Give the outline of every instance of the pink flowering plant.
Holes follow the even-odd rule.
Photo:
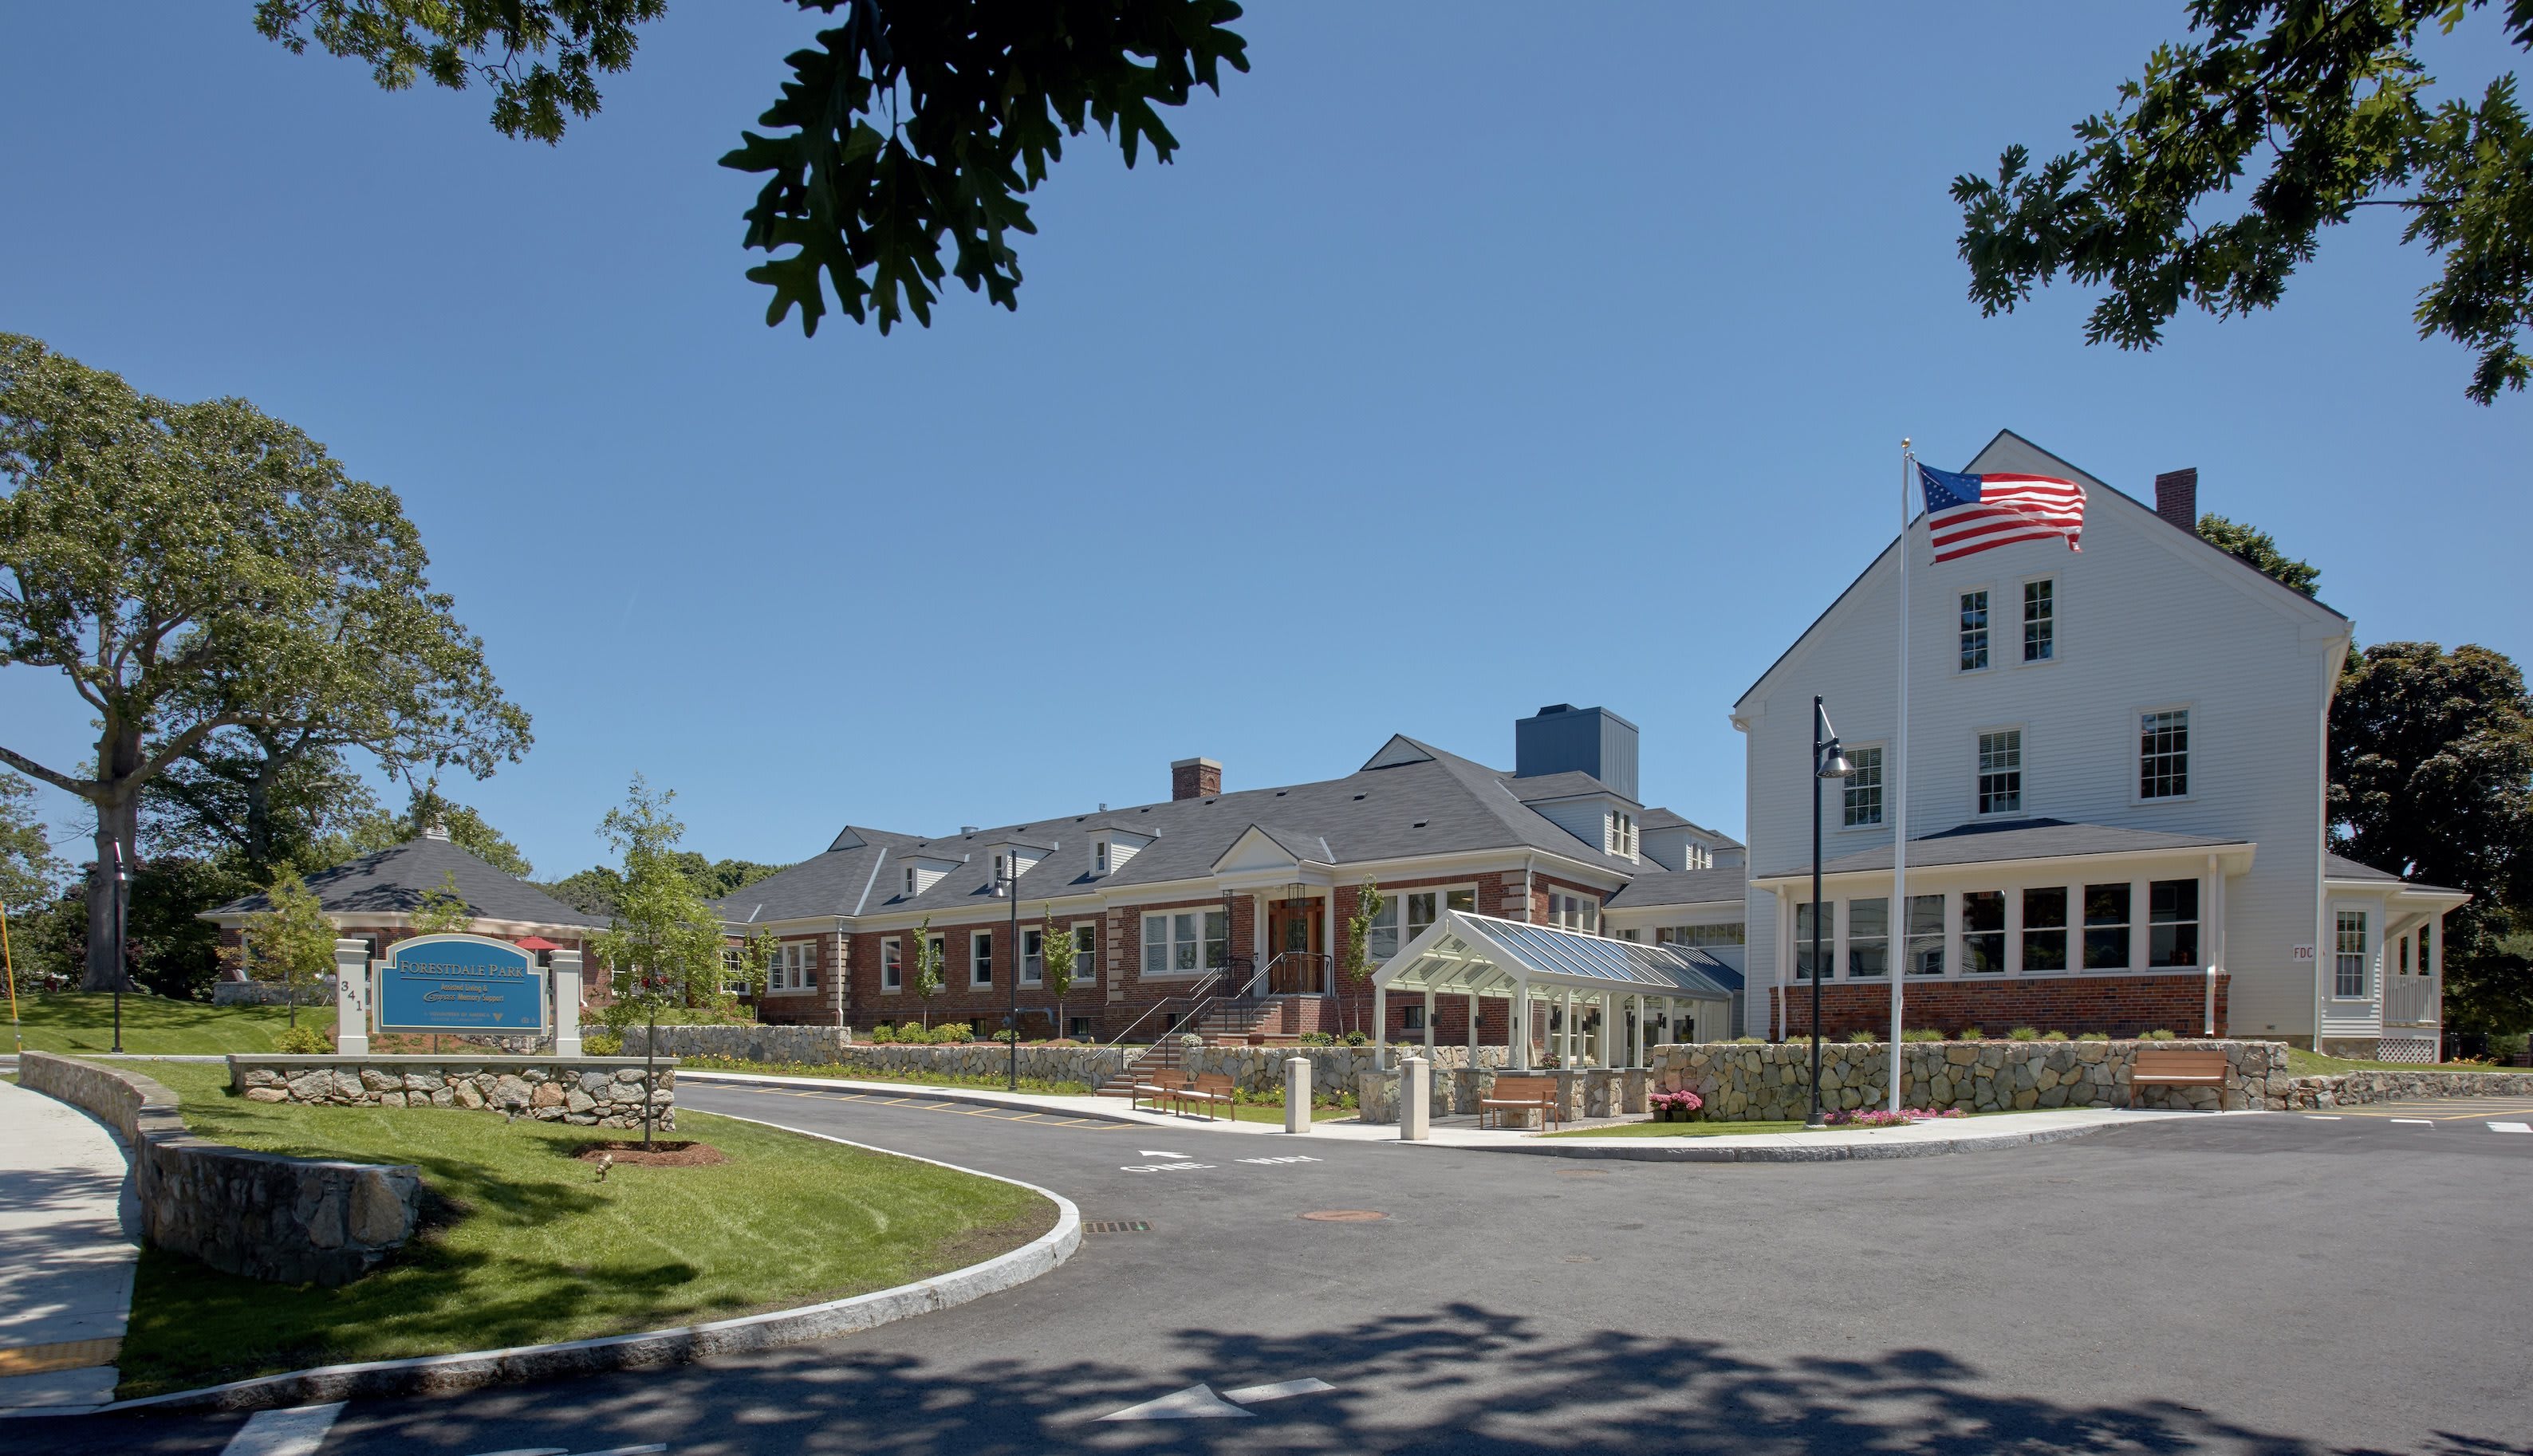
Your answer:
[[[1882,1127],[1905,1126],[1923,1121],[1960,1118],[1967,1115],[1960,1109],[1905,1108],[1896,1113],[1881,1107],[1829,1112],[1823,1120],[1831,1126]]]
[[[1680,1120],[1692,1117],[1703,1107],[1703,1099],[1694,1090],[1682,1089],[1676,1091],[1656,1091],[1649,1096],[1649,1105],[1655,1114],[1668,1120]]]

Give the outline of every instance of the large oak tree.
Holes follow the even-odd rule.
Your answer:
[[[237,398],[184,404],[152,397],[24,336],[0,333],[0,476],[11,489],[0,504],[0,665],[56,670],[93,718],[98,731],[89,762],[56,767],[1,742],[0,762],[85,799],[96,814],[84,986],[109,989],[122,974],[111,915],[115,865],[136,866],[142,789],[232,728],[274,739],[367,749],[393,764],[453,757],[484,767],[525,750],[529,720],[496,685],[479,641],[455,619],[451,599],[429,588],[423,545],[392,491],[351,478],[318,441]]]

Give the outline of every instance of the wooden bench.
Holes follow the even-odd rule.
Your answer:
[[[2155,1049],[2142,1047],[2136,1052],[2131,1071],[2131,1105],[2135,1105],[2137,1087],[2154,1085],[2179,1086],[2210,1086],[2218,1089],[2218,1108],[2223,1110],[2227,1056],[2220,1050]]]
[[[1544,1127],[1561,1124],[1561,1110],[1556,1078],[1541,1077],[1497,1076],[1490,1094],[1479,1101],[1480,1128],[1484,1130],[1489,1113],[1496,1115],[1499,1128],[1504,1125],[1504,1115],[1511,1110],[1536,1110],[1541,1113]]]
[[[1236,1084],[1229,1075],[1202,1074],[1197,1076],[1176,1094],[1176,1101],[1183,1107],[1193,1104],[1205,1107],[1210,1119],[1214,1107],[1232,1108],[1236,1106]]]
[[[1144,1101],[1153,1101],[1156,1111],[1169,1111],[1169,1102],[1186,1091],[1189,1079],[1185,1074],[1173,1072],[1153,1073],[1148,1079],[1137,1081],[1129,1108],[1141,1111]]]

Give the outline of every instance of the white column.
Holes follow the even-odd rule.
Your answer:
[[[551,953],[550,985],[553,998],[553,1028],[555,1039],[555,1054],[559,1057],[580,1057],[583,1053],[579,1022],[581,988],[581,952],[558,949]]]
[[[1530,1071],[1529,988],[1526,982],[1516,981],[1509,992],[1507,1018],[1508,1069],[1517,1072]]]
[[[1311,1131],[1314,1071],[1312,1060],[1302,1057],[1292,1057],[1285,1063],[1285,1133],[1290,1134],[1303,1134]]]
[[[1331,886],[1326,893],[1324,905],[1325,930],[1323,943],[1327,955],[1325,962],[1326,979],[1323,986],[1323,992],[1333,992],[1341,989],[1335,983],[1335,975],[1338,924],[1335,888]]]
[[[1267,993],[1267,968],[1271,956],[1267,930],[1268,914],[1267,895],[1264,892],[1252,894],[1253,907],[1253,961],[1254,972],[1250,990],[1254,996]]]
[[[2442,1040],[2443,1028],[2442,998],[2444,983],[2443,957],[2446,936],[2445,911],[2431,911],[2426,923],[2434,928],[2429,948],[2429,961],[2433,966],[2433,979],[2428,1000],[2428,1014],[2436,1024],[2438,1037],[2438,1055],[2441,1061],[2444,1051]]]
[[[2130,881],[2130,969],[2140,972],[2149,968],[2150,928],[2150,883],[2143,878]]]
[[[1373,1042],[1376,1068],[1385,1069],[1388,1064],[1386,1056],[1386,987],[1376,981],[1374,989],[1374,1005],[1373,1016],[1374,1023]]]
[[[1647,998],[1639,993],[1631,997],[1632,1018],[1631,1042],[1629,1067],[1644,1067],[1647,1063],[1646,1012],[1648,1003]]]
[[[1572,1070],[1576,1066],[1580,1053],[1580,1040],[1577,1027],[1576,1003],[1573,990],[1568,986],[1562,990],[1561,1028],[1561,1065],[1562,1070]]]
[[[347,1056],[368,1056],[371,1019],[371,978],[369,973],[368,947],[366,940],[339,939],[333,944],[337,992],[337,1053]]]
[[[1412,1055],[1401,1064],[1398,1085],[1398,1136],[1401,1140],[1427,1140],[1430,1136],[1431,1104],[1432,1088],[1430,1060]]]

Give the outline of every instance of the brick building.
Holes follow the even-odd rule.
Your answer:
[[[970,1022],[980,1035],[1007,1023],[1017,982],[1023,1035],[1100,1039],[1157,1034],[1200,1006],[1268,1032],[1371,1030],[1372,987],[1337,984],[1349,929],[1364,883],[1376,881],[1386,903],[1368,935],[1372,964],[1380,965],[1450,908],[1605,934],[1604,909],[1632,884],[1690,872],[1704,903],[1693,909],[1642,898],[1628,907],[1638,936],[1740,912],[1738,843],[1636,799],[1636,728],[1612,712],[1557,705],[1515,725],[1515,768],[1507,774],[1399,734],[1348,776],[1317,783],[1226,791],[1220,763],[1197,757],[1172,764],[1170,799],[930,838],[848,825],[823,853],[721,902],[733,937],[771,932],[781,947],[758,1012],[764,1020],[870,1025],[923,1019]],[[1041,970],[1045,935],[1070,934],[1081,952],[1062,1025]],[[943,990],[926,1006],[913,987],[916,936],[939,946]],[[1438,1004],[1436,1034],[1453,1041],[1466,1036],[1467,998]],[[1391,1007],[1391,1034],[1422,1033],[1422,1005]],[[1502,1042],[1501,1003],[1479,1017],[1482,1040]]]

